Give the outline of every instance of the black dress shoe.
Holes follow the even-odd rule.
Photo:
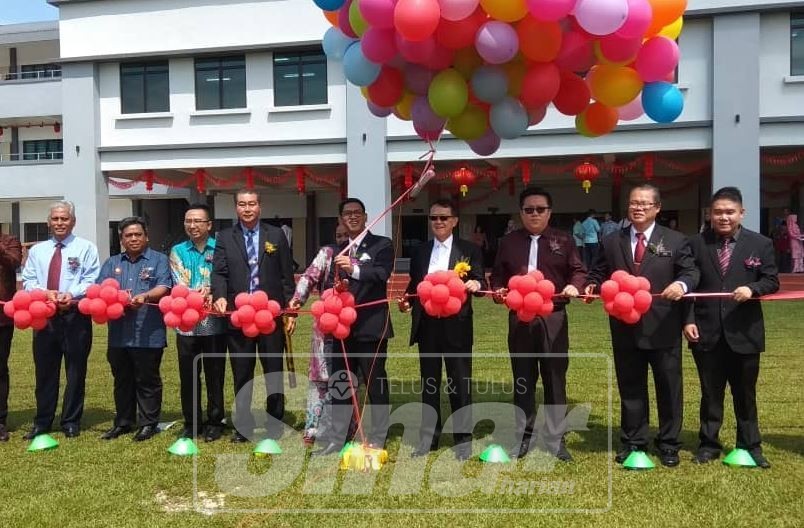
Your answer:
[[[332,443],[327,444],[324,448],[311,452],[311,456],[327,456],[332,454],[339,453],[342,448],[342,446],[336,443]]]
[[[520,446],[518,446],[513,449],[508,453],[511,458],[522,458],[526,456],[530,449],[530,439],[521,441]]]
[[[680,461],[678,451],[671,449],[659,449],[659,458],[662,465],[666,467],[675,467],[679,465]]]
[[[703,449],[698,451],[696,455],[693,459],[693,463],[698,464],[705,464],[718,459],[720,454],[717,452]]]
[[[129,426],[115,426],[103,433],[100,437],[100,439],[107,440],[115,439],[124,434],[130,433],[133,429]]]
[[[147,440],[151,438],[156,435],[159,431],[156,425],[147,425],[139,428],[136,434],[134,435],[133,440],[138,442]]]
[[[459,444],[453,448],[456,460],[460,461],[464,461],[469,460],[472,456],[471,444]]]
[[[566,447],[565,443],[562,441],[559,446],[558,450],[555,454],[555,457],[559,460],[563,462],[572,462],[573,458],[572,456]]]
[[[438,447],[434,447],[431,445],[421,444],[415,448],[411,454],[411,458],[416,458],[426,456],[431,452],[436,451]]]
[[[0,424],[0,442],[5,442],[9,441],[10,437],[10,436],[5,424]]]
[[[769,461],[765,458],[761,451],[749,451],[757,466],[763,469],[770,469],[771,465]]]
[[[628,457],[632,452],[637,451],[643,450],[645,449],[638,446],[632,445],[624,445],[618,452],[615,457],[615,463],[622,464]]]
[[[23,436],[24,440],[28,441],[32,440],[39,435],[49,433],[50,431],[49,429],[45,428],[34,427],[30,432]]]
[[[193,426],[185,426],[180,433],[179,438],[189,438],[191,439],[200,436],[201,432]]]
[[[66,426],[62,428],[62,430],[66,438],[74,438],[80,436],[80,427],[75,425],[69,425],[71,426]]]
[[[235,431],[232,435],[230,441],[233,443],[245,443],[249,441],[248,438],[243,435],[237,431]]]
[[[222,437],[222,426],[208,426],[206,430],[204,438],[205,442],[214,442]]]

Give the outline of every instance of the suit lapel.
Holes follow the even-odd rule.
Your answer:
[[[738,263],[744,261],[750,256],[748,250],[749,244],[746,242],[744,234],[737,238],[735,244],[726,272],[723,274],[724,278],[728,275],[739,269]]]
[[[647,245],[643,260],[640,266],[640,274],[644,274],[645,266],[658,257],[650,248],[657,248],[663,245],[663,236],[664,234],[662,226],[655,224],[653,231],[650,238],[647,242]],[[629,248],[630,246],[630,239],[629,241]]]
[[[260,224],[259,235],[259,239],[257,248],[258,256],[258,265],[262,265],[263,260],[267,254],[264,249],[267,241],[268,241],[268,231],[265,224]]]
[[[624,261],[630,273],[632,274],[636,274],[630,240],[630,227],[621,230],[619,239],[619,243],[623,256]]]
[[[717,238],[713,231],[708,231],[705,237],[706,244],[708,253],[715,271],[722,276],[722,272],[720,267],[719,258],[717,250],[718,250]]]
[[[448,263],[448,269],[453,270],[459,259],[461,251],[457,237],[453,236],[453,240],[452,244],[449,258]]]
[[[233,241],[236,247],[238,247],[246,265],[248,266],[248,260],[247,251],[244,238],[245,234],[240,223],[238,222],[235,227],[232,231],[232,235]]]

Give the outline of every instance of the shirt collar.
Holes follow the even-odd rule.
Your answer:
[[[214,250],[216,243],[215,238],[210,236],[207,239],[206,243],[202,252],[209,250]],[[192,240],[185,240],[185,246],[188,251],[194,251],[199,252]]]
[[[656,225],[655,221],[643,232],[645,236],[645,241],[650,240],[651,237]],[[635,228],[632,223],[630,230],[631,236],[631,240],[634,241],[636,240],[636,234],[637,232]]]
[[[260,229],[260,224],[259,220],[253,228],[249,228],[245,226],[242,222],[243,221],[240,221],[238,222],[244,234],[247,234],[249,230],[253,230],[255,233],[259,233]]]
[[[354,240],[354,243],[352,247],[356,250],[362,243],[367,233],[366,233],[359,236],[355,239],[349,239],[349,240],[350,245]]]
[[[451,234],[448,238],[441,242],[436,239],[434,239],[434,245],[435,247],[442,246],[449,250],[451,250],[453,242],[453,235]]]
[[[51,237],[51,243],[52,241],[54,248],[56,244],[60,242],[64,247],[68,246],[75,238],[75,234],[71,233],[61,241],[57,241],[55,237]]]
[[[140,255],[137,259],[138,260],[131,260],[126,252],[121,253],[121,258],[130,262],[136,262],[140,260],[141,259],[149,260],[150,258],[150,254],[151,250],[150,247],[146,247],[146,248]]]

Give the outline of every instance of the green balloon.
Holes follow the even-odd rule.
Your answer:
[[[450,68],[439,73],[435,76],[430,85],[428,91],[428,100],[434,113],[444,118],[453,118],[459,116],[464,110],[468,102],[469,93],[467,84],[465,79],[457,70]]]
[[[361,38],[368,28],[368,24],[362,15],[359,9],[359,0],[353,0],[349,9],[349,23],[354,32]]]
[[[468,104],[461,114],[448,120],[446,128],[455,136],[465,141],[470,141],[481,138],[486,132],[488,128],[488,115],[484,109],[474,104]]]

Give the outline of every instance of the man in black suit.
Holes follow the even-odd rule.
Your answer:
[[[420,444],[412,453],[413,457],[423,456],[432,451],[437,450],[442,426],[440,403],[440,396],[442,376],[442,356],[447,372],[446,389],[449,395],[450,405],[454,416],[453,431],[456,459],[465,460],[471,456],[471,423],[469,412],[454,413],[471,404],[471,358],[473,339],[473,324],[471,298],[470,294],[457,315],[445,318],[432,317],[425,312],[418,297],[412,297],[412,302],[404,301],[402,307],[412,309],[410,345],[418,343],[420,355],[420,369],[422,385],[422,402],[425,406],[420,432]],[[420,247],[410,263],[410,280],[407,290],[407,294],[415,294],[418,286],[428,273],[454,269],[457,263],[464,262],[471,268],[463,278],[467,292],[471,294],[480,290],[484,277],[482,255],[479,247],[472,243],[453,236],[453,231],[458,223],[454,204],[448,200],[437,200],[430,206],[429,219],[434,239]],[[431,420],[432,415],[427,406],[435,411],[436,421]]]
[[[365,381],[371,409],[372,424],[365,440],[376,447],[383,447],[389,424],[389,389],[385,365],[387,357],[387,344],[393,333],[387,302],[382,302],[371,306],[357,309],[357,320],[352,324],[350,335],[345,341],[334,341],[331,359],[330,390],[333,399],[332,425],[323,448],[311,454],[316,455],[327,455],[339,452],[345,442],[352,415],[352,391],[348,386],[345,391],[336,383],[341,379],[338,372],[349,372],[355,386],[359,371]],[[363,202],[356,198],[347,198],[338,206],[342,224],[346,227],[349,241],[337,247],[339,252],[349,248],[345,254],[335,257],[331,271],[324,283],[322,291],[333,287],[337,279],[348,281],[348,290],[353,294],[356,305],[387,299],[387,283],[393,270],[394,258],[392,243],[389,238],[364,232],[367,218]]]
[[[516,457],[524,457],[538,440],[546,450],[560,460],[570,462],[572,458],[564,443],[566,407],[567,409],[566,377],[569,361],[568,354],[569,342],[566,306],[570,300],[565,297],[577,297],[584,281],[586,271],[572,237],[569,233],[552,228],[549,224],[552,207],[552,196],[540,187],[529,187],[522,191],[519,198],[520,216],[523,227],[508,234],[501,239],[490,280],[495,293],[494,300],[499,303],[504,302],[509,279],[515,275],[522,275],[537,270],[554,284],[557,293],[567,296],[553,299],[554,308],[551,314],[537,318],[529,323],[520,322],[513,310],[509,314],[508,344],[514,381],[514,403],[523,412],[516,425],[516,434],[521,440],[511,454]],[[537,408],[535,404],[536,384],[541,374],[544,390],[545,423],[542,431],[536,430]]]
[[[647,278],[651,284],[651,293],[662,295],[653,299],[651,307],[636,324],[631,325],[609,317],[615,367],[621,403],[621,448],[614,460],[621,464],[632,451],[645,450],[648,443],[649,411],[647,377],[649,364],[652,370],[657,397],[659,431],[655,441],[662,465],[673,467],[678,465],[679,436],[682,425],[682,388],[681,352],[682,304],[675,302],[698,285],[699,276],[685,235],[656,224],[655,219],[661,209],[660,194],[655,185],[641,184],[631,190],[628,205],[628,217],[632,225],[604,238],[595,263],[587,278],[586,294],[590,294],[616,270],[625,270],[631,274]]]
[[[260,196],[255,190],[244,189],[235,194],[235,204],[238,224],[219,233],[214,252],[211,285],[215,309],[220,313],[235,309],[234,300],[238,293],[261,291],[284,307],[291,298],[294,291],[293,263],[286,237],[281,229],[260,221]],[[235,409],[233,442],[246,442],[255,425],[251,411],[252,387],[247,383],[252,380],[257,356],[262,364],[268,395],[266,407],[270,416],[281,421],[284,414],[283,359],[284,337],[281,318],[277,318],[277,330],[271,335],[248,338],[237,328],[229,327],[227,343],[233,373],[235,394]],[[281,426],[269,419],[268,436],[275,438],[281,434]]]
[[[741,191],[734,187],[724,187],[714,194],[711,201],[711,228],[692,238],[690,243],[701,278],[698,292],[731,292],[732,298],[702,299],[689,305],[684,333],[690,344],[699,374],[702,396],[700,407],[700,445],[694,462],[705,463],[718,458],[722,447],[718,439],[719,430],[722,424],[725,387],[728,381],[731,388],[737,423],[737,448],[747,449],[760,467],[769,468],[770,464],[763,455],[757,415],[756,392],[760,355],[765,346],[763,313],[759,302],[745,302],[752,298],[776,292],[779,287],[772,240],[741,226],[744,213]]]

